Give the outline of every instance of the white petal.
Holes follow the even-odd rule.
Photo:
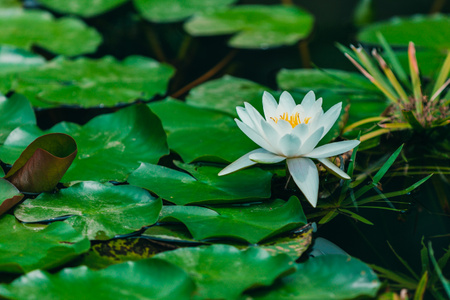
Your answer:
[[[296,106],[296,105],[295,101],[291,95],[291,94],[286,91],[285,91],[281,94],[280,98],[279,105],[284,107],[286,112],[288,112],[290,115],[294,109]]]
[[[238,126],[241,130],[245,134],[254,142],[261,147],[271,152],[275,152],[275,149],[266,141],[264,137],[263,137],[257,132],[241,121],[237,119],[235,119],[236,122]]]
[[[276,130],[264,120],[261,120],[261,124],[260,125],[262,129],[262,135],[263,133],[265,139],[271,146],[274,151],[270,151],[274,153],[281,154],[280,149],[278,146],[278,142],[281,136],[277,130]]]
[[[245,108],[239,106],[235,108],[237,109],[236,110],[238,115],[242,122],[249,126],[251,128],[255,130],[256,130],[255,125],[253,121],[250,117],[245,109]]]
[[[359,145],[360,141],[356,140],[352,140],[348,141],[343,141],[331,143],[316,148],[306,155],[307,157],[319,159],[320,158],[325,158],[341,154],[350,150]]]
[[[309,136],[310,125],[301,123],[303,124],[301,124],[297,125],[292,131],[292,134],[295,135],[303,142],[307,140]]]
[[[254,129],[260,133],[261,133],[262,130],[260,124],[261,124],[261,120],[264,120],[260,113],[250,104],[246,102],[244,102],[245,109],[249,117],[252,119],[254,124],[255,124],[255,128]]]
[[[327,111],[320,119],[324,127],[324,131],[322,137],[325,136],[334,124],[338,118],[340,114],[342,107],[342,102],[336,104]]]
[[[284,135],[292,132],[293,130],[293,129],[290,123],[284,120],[281,119],[276,122],[276,123],[271,120],[269,122],[270,125],[278,132],[279,136],[283,136]]]
[[[325,158],[319,158],[318,160],[328,171],[332,173],[336,176],[342,179],[350,179],[349,175],[343,171],[333,163],[329,160]]]
[[[218,176],[221,176],[229,174],[236,171],[256,164],[256,162],[250,160],[249,157],[250,155],[258,153],[267,152],[267,151],[261,148],[254,150],[244,155],[223,169],[218,173]]]
[[[309,117],[313,117],[316,116],[319,112],[323,112],[322,108],[322,104],[323,100],[324,99],[320,98],[318,100],[314,102],[314,103],[310,109],[307,113],[308,118]]]
[[[299,155],[299,151],[301,143],[301,141],[296,135],[290,134],[285,134],[280,140],[278,146],[279,147],[282,154],[286,157],[294,157],[298,155]]]
[[[313,161],[307,158],[296,158],[292,159],[287,159],[287,163],[289,171],[294,181],[310,203],[314,207],[316,207],[318,198],[319,180],[318,171],[316,166]]]
[[[305,110],[305,112],[308,112],[311,108],[315,102],[315,95],[313,91],[311,91],[306,94],[301,103]]]
[[[307,138],[303,143],[299,152],[300,152],[301,155],[306,155],[310,153],[316,146],[319,142],[322,137],[323,129],[323,127],[320,127]]]
[[[276,110],[278,105],[274,97],[269,93],[265,91],[264,90],[263,97],[263,104],[264,114],[267,121],[269,121],[270,118],[276,116]]]
[[[258,163],[269,164],[277,163],[282,161],[286,159],[285,157],[279,156],[270,152],[266,151],[267,152],[255,153],[250,155],[249,158],[251,160]]]

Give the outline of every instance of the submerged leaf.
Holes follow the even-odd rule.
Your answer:
[[[147,191],[136,187],[121,185],[116,187],[95,182],[82,182],[61,190],[57,193],[43,193],[35,199],[28,199],[15,209],[15,216],[20,220],[26,222],[40,222],[68,216],[67,222],[91,240],[95,239],[106,240],[118,235],[128,234],[155,223],[158,219],[162,204],[161,200],[153,198]]]
[[[227,176],[221,177],[217,175],[221,168],[210,166],[197,166],[179,163],[178,166],[191,174],[174,170],[166,167],[144,163],[128,177],[128,182],[133,185],[145,188],[153,192],[162,198],[178,205],[195,204],[228,203],[244,202],[253,199],[268,198],[270,195],[270,183],[272,175],[271,173],[257,168],[249,169]]]
[[[69,225],[62,222],[56,222],[48,226],[42,230],[37,230],[26,226],[17,221],[14,216],[9,215],[5,215],[0,218],[0,272],[25,273],[35,269],[50,269],[68,262],[89,249],[90,245],[89,241]]]
[[[37,193],[53,190],[72,163],[76,156],[77,152],[77,146],[75,140],[68,135],[59,133],[51,133],[39,137],[35,140],[25,149],[4,178],[11,182],[19,189],[24,192]]]

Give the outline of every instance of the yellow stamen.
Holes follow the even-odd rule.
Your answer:
[[[278,117],[271,117],[272,120],[276,123],[281,119],[287,121],[293,128],[298,125],[301,124],[302,124],[299,113],[298,112],[293,115],[289,116],[289,114],[288,113],[284,113],[277,118]],[[304,124],[308,124],[308,123],[311,118],[312,117],[306,117],[308,118],[304,118],[303,122]]]

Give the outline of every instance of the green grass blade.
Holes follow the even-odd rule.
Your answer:
[[[450,282],[444,277],[440,268],[434,256],[434,252],[432,248],[431,242],[429,242],[428,245],[429,247],[430,259],[441,282],[448,297],[450,298]]]
[[[386,58],[391,65],[395,73],[398,77],[399,79],[405,86],[410,87],[410,83],[407,74],[401,65],[397,57],[385,38],[384,37],[380,32],[377,32],[377,37],[383,49],[386,54]]]
[[[387,242],[390,248],[394,254],[397,258],[403,265],[413,276],[418,282],[419,278],[419,277],[414,271],[402,257],[398,255],[394,249],[388,241]]]
[[[404,274],[398,272],[394,272],[384,268],[374,265],[370,265],[370,267],[374,270],[379,273],[380,277],[382,277],[398,283],[403,287],[409,289],[416,289],[417,285],[417,281],[412,278]]]
[[[349,210],[340,208],[338,210],[340,213],[353,218],[362,222],[369,225],[374,225],[374,224],[365,218]]]
[[[426,290],[428,279],[428,271],[425,271],[419,282],[413,298],[415,300],[422,300],[424,296]]]

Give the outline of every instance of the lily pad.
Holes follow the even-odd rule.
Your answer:
[[[229,9],[212,12],[207,12],[203,14],[195,16],[185,24],[185,30],[190,34],[196,36],[205,36],[231,34],[235,34],[228,42],[229,46],[237,48],[259,49],[263,49],[288,45],[292,45],[305,38],[309,35],[312,29],[314,19],[312,15],[305,11],[295,6],[289,6],[273,5],[269,6],[257,5],[240,5]]]
[[[18,8],[1,8],[0,15],[0,44],[14,46],[28,50],[34,45],[38,46],[57,54],[72,56],[95,52],[102,39],[100,35],[95,29],[88,27],[85,23],[78,19],[70,17],[65,17],[55,20],[50,13],[38,10],[25,10]]]
[[[202,12],[207,12],[228,7],[231,4],[237,2],[237,0],[217,0],[213,1],[207,0],[168,0],[164,1],[152,0],[134,0],[134,3],[137,9],[146,20],[158,23],[165,23],[181,21],[195,14]]]
[[[13,7],[17,8],[21,7],[22,3],[17,0],[0,0],[0,8],[13,8]]]
[[[11,90],[13,86],[13,82],[17,74],[24,71],[41,66],[41,65],[45,64],[45,59],[39,55],[29,52],[25,50],[8,46],[0,46],[0,92],[6,93]]]
[[[304,263],[297,264],[297,271],[293,274],[283,278],[273,286],[271,290],[265,293],[255,293],[247,299],[277,299],[281,300],[320,299],[353,299],[362,296],[366,296],[375,297],[380,286],[380,283],[376,275],[368,266],[357,259],[342,255],[325,255],[314,258],[311,258]]]
[[[30,124],[28,125],[36,124],[36,118],[33,109],[28,101],[25,97],[18,94],[15,94],[8,99],[0,94],[0,145],[5,141],[8,134],[14,129],[22,125]]]
[[[265,250],[254,247],[241,251],[234,247],[225,245],[215,245],[207,247],[184,248],[173,251],[166,252],[156,255],[155,258],[163,259],[176,265],[185,270],[193,279],[198,287],[192,299],[236,299],[246,290],[253,287],[271,285],[277,278],[295,270],[294,263],[288,256],[283,254],[275,256],[269,255]]]
[[[213,109],[228,113],[232,116],[237,117],[236,106],[243,106],[244,102],[247,102],[251,104],[262,113],[262,96],[264,91],[270,91],[270,89],[251,81],[226,75],[219,79],[209,81],[192,89],[186,99],[186,103],[190,105],[204,108]]]
[[[158,165],[142,163],[140,167],[129,176],[128,182],[133,185],[148,189],[162,198],[178,205],[195,204],[228,203],[244,202],[253,199],[270,198],[270,185],[272,174],[257,168],[249,169],[225,176],[220,177],[217,175],[221,168],[210,166],[197,166],[180,163],[176,165],[189,173],[189,174]]]
[[[102,0],[98,1],[82,0],[73,0],[69,1],[61,0],[39,0],[38,2],[51,9],[57,12],[62,13],[66,13],[83,16],[84,17],[92,17],[101,14],[118,6],[128,1],[129,0]]]
[[[15,90],[29,96],[34,106],[43,107],[48,107],[65,105],[78,106],[86,108],[95,107],[113,106],[130,103],[140,99],[148,100],[157,94],[164,94],[169,80],[173,73],[173,68],[165,64],[161,64],[150,58],[139,56],[130,56],[120,62],[109,56],[98,59],[91,59],[82,57],[72,61],[63,57],[59,57],[38,69],[23,73],[19,77]]]
[[[28,199],[15,209],[15,217],[24,222],[38,222],[51,220],[66,216],[70,217],[65,221],[91,240],[98,239],[103,240],[112,238],[117,235],[128,234],[155,223],[158,219],[162,206],[162,200],[153,198],[147,191],[136,187],[120,185],[116,186],[107,185],[96,182],[81,182],[55,193],[43,193],[35,199]]]
[[[195,287],[193,282],[181,268],[162,260],[150,259],[116,265],[97,271],[90,270],[85,266],[74,268],[67,268],[55,274],[51,274],[43,271],[37,270],[21,277],[8,285],[0,285],[0,295],[8,298],[36,300],[41,299],[63,299],[70,300],[81,299],[92,300],[101,298],[106,299],[119,299],[168,300],[173,299],[188,300]]]
[[[48,226],[42,230],[37,230],[26,226],[17,221],[13,215],[5,215],[0,218],[0,272],[21,273],[29,272],[35,269],[50,269],[61,265],[73,259],[84,252],[88,251],[90,244],[88,240],[66,223],[60,222],[56,222]]]
[[[417,15],[410,17],[405,17],[401,18],[397,17],[387,21],[376,23],[366,27],[356,36],[359,41],[364,43],[379,44],[377,33],[380,32],[391,46],[402,46],[406,47],[411,40],[417,46],[438,49],[442,50],[450,48],[450,41],[448,37],[450,34],[450,17],[446,15],[435,14],[433,15]]]
[[[53,133],[37,137],[22,153],[5,176],[5,178],[12,183],[23,192],[38,193],[53,190],[69,167],[75,158],[77,153],[77,145],[73,138],[68,135],[59,133]]]
[[[63,122],[56,125],[45,133],[35,126],[26,125],[15,129],[8,137],[4,144],[0,149],[0,160],[12,164],[20,155],[23,150],[36,138],[46,133],[55,132],[65,133],[74,138],[78,146],[78,155],[64,176],[61,181],[65,183],[73,181],[125,181],[128,175],[134,170],[138,168],[141,162],[156,163],[162,155],[169,154],[164,131],[160,121],[145,105],[133,105],[113,113],[96,117],[83,126],[72,123]]]
[[[160,222],[171,221],[179,221],[186,225],[189,231],[196,240],[201,240],[215,238],[228,238],[242,240],[254,244],[259,242],[264,239],[305,225],[307,221],[299,201],[296,197],[291,197],[287,203],[280,199],[267,203],[241,206],[226,208],[215,208],[211,209],[202,207],[192,206],[168,206],[163,208],[162,215]]]
[[[24,196],[15,186],[8,181],[0,177],[0,215],[4,214],[7,211],[19,202],[21,201]],[[4,171],[0,171],[1,174]]]

